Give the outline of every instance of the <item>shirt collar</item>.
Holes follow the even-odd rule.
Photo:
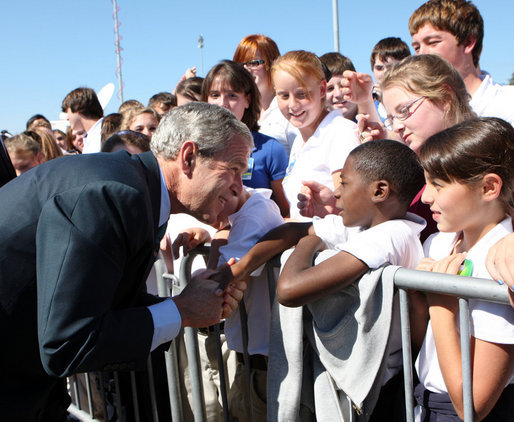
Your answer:
[[[167,222],[169,218],[171,211],[171,205],[170,201],[169,194],[165,181],[165,180],[161,169],[159,165],[159,169],[161,184],[161,198],[160,205],[159,226],[160,226]]]

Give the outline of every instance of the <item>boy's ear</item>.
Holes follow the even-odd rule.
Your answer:
[[[198,148],[195,142],[188,140],[183,143],[183,144],[179,152],[179,157],[181,169],[184,174],[191,176],[197,158]]]
[[[489,201],[496,199],[500,196],[502,186],[503,182],[500,176],[494,173],[489,173],[484,176],[482,180],[482,193],[484,200]]]
[[[470,36],[463,44],[464,48],[464,52],[468,54],[472,54],[474,47],[475,49],[476,43],[477,41],[476,36]]]
[[[391,187],[388,181],[384,180],[379,180],[372,183],[372,201],[376,203],[385,201],[389,196],[390,195]]]

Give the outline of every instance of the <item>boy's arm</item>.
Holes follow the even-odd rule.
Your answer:
[[[306,223],[290,222],[274,228],[261,238],[257,244],[250,249],[248,253],[243,256],[238,262],[230,267],[234,280],[240,280],[248,278],[251,273],[276,255],[296,245],[301,238],[309,234],[314,233],[312,223]]]
[[[322,249],[324,245],[320,238],[314,235],[309,235],[300,240],[294,251],[285,264],[280,275],[277,287],[277,299],[283,305],[291,307],[300,306],[323,297],[349,285],[361,277],[369,268],[365,263],[349,253],[342,251],[313,267],[312,264],[315,253]]]
[[[218,267],[218,263],[220,255],[220,251],[219,250],[222,246],[226,245],[228,241],[228,237],[230,233],[230,229],[227,228],[220,230],[216,233],[211,241],[211,243],[207,266],[208,269],[215,269]]]

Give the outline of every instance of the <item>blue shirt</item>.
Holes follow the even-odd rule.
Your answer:
[[[271,188],[271,181],[279,180],[283,178],[288,164],[288,158],[284,147],[275,139],[261,133],[252,131],[255,147],[250,156],[248,171],[243,176],[243,184],[248,187],[255,188]]]

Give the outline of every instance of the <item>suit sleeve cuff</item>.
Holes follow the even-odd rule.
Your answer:
[[[161,302],[147,307],[148,308],[152,316],[154,327],[154,332],[151,347],[151,352],[161,344],[169,341],[176,337],[180,331],[182,322],[180,314],[177,307],[172,299],[169,298]]]

